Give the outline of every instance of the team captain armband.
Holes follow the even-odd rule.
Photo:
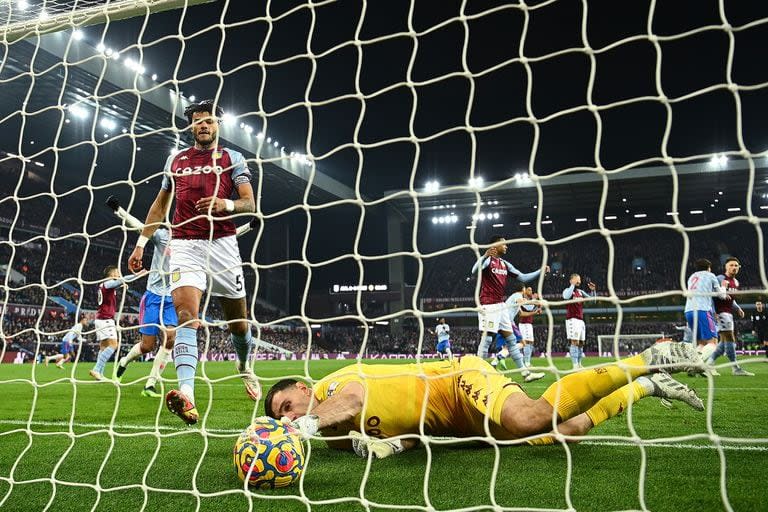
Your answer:
[[[250,174],[249,172],[245,172],[240,174],[239,174],[233,178],[233,183],[236,187],[237,186],[245,184],[250,183]]]

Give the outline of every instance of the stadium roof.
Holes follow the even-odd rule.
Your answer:
[[[430,217],[460,211],[465,215],[474,213],[478,197],[481,202],[478,212],[496,212],[515,219],[536,221],[536,208],[541,204],[543,216],[561,217],[570,216],[597,215],[604,188],[606,192],[605,216],[629,216],[642,215],[663,216],[672,211],[676,176],[678,193],[677,211],[685,214],[696,209],[725,211],[729,208],[740,208],[740,215],[745,215],[747,202],[751,202],[755,215],[768,217],[768,209],[759,207],[768,205],[768,157],[754,158],[755,177],[753,193],[748,196],[750,172],[749,162],[745,160],[729,160],[721,155],[710,160],[676,165],[673,172],[671,166],[653,166],[633,168],[601,174],[593,171],[570,172],[540,179],[542,195],[540,204],[536,182],[521,173],[504,182],[484,183],[478,188],[465,185],[433,188],[431,192],[419,190],[418,204],[421,214]],[[390,191],[387,194],[397,194],[396,207],[403,212],[413,212],[416,202],[404,192]]]
[[[0,76],[4,97],[0,110],[1,121],[7,126],[20,123],[17,133],[23,133],[23,141],[10,140],[5,148],[10,153],[18,152],[51,168],[55,161],[57,187],[67,189],[85,184],[93,163],[97,163],[91,184],[97,187],[128,179],[129,175],[138,183],[159,176],[160,167],[172,149],[179,145],[179,137],[186,137],[182,113],[189,100],[147,76],[106,55],[82,41],[72,40],[70,31],[41,36],[38,45],[34,40],[17,42],[8,46]],[[257,132],[242,130],[239,119],[230,125],[221,127],[222,144],[245,153],[254,172],[254,189],[261,176],[261,207],[267,214],[302,202],[309,180],[312,184],[307,200],[311,204],[320,204],[342,198],[354,198],[354,190],[316,170],[312,176],[312,165],[304,155],[295,155],[277,144],[278,134],[269,134],[257,139]],[[147,207],[155,194],[144,194],[136,199]],[[72,115],[72,107],[82,109],[84,119]],[[140,154],[132,147],[134,140]]]

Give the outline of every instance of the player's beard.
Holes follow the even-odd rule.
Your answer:
[[[198,146],[202,149],[209,149],[215,146],[216,140],[215,136],[210,133],[201,134],[195,135],[195,141]],[[201,138],[203,137],[207,138],[204,140]]]

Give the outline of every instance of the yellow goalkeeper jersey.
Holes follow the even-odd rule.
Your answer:
[[[319,403],[338,393],[350,382],[360,383],[366,391],[362,413],[355,418],[350,430],[364,431],[370,436],[383,438],[405,434],[419,434],[461,436],[486,436],[485,415],[489,417],[489,432],[497,438],[510,438],[501,428],[501,410],[504,401],[510,394],[523,391],[516,384],[499,373],[485,361],[475,356],[465,356],[457,360],[411,364],[351,364],[321,379],[313,388],[315,398]]]

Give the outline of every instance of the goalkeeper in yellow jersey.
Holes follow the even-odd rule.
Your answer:
[[[522,440],[531,444],[553,444],[554,437],[548,434],[555,431],[566,436],[582,436],[595,426],[620,413],[632,402],[648,396],[679,400],[698,410],[704,410],[703,403],[693,390],[669,376],[667,372],[690,371],[703,374],[704,368],[694,348],[685,343],[664,342],[655,344],[640,354],[607,366],[589,369],[566,375],[550,386],[539,399],[532,399],[517,385],[477,356],[465,356],[457,360],[403,365],[371,364],[351,364],[323,378],[313,387],[292,379],[281,380],[272,387],[266,397],[265,410],[269,416],[292,423],[307,438],[322,432],[331,447],[352,450],[360,456],[372,455],[381,458],[418,446],[417,435],[469,437],[490,435],[499,440]]]

